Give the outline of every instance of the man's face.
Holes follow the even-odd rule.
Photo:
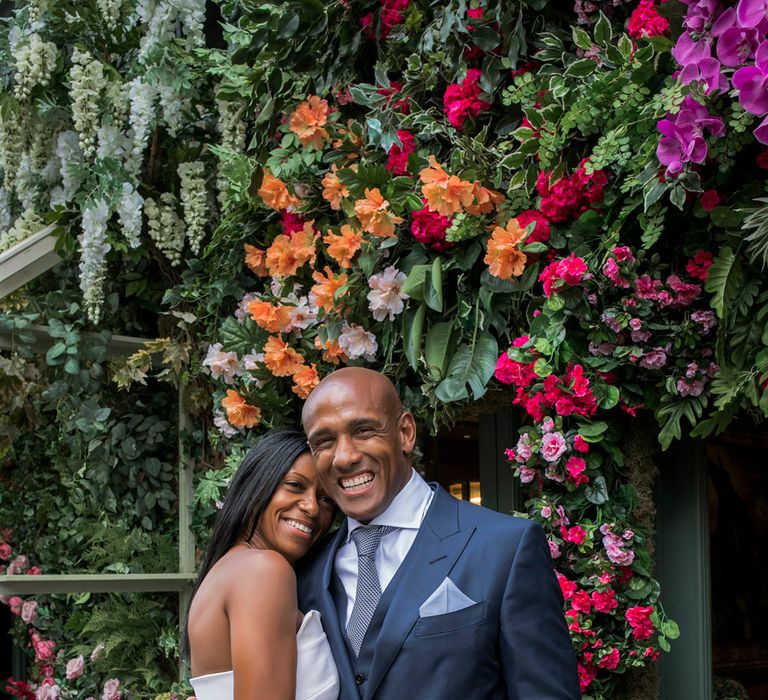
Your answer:
[[[379,383],[347,378],[317,390],[322,394],[313,398],[311,408],[304,414],[304,425],[321,484],[327,493],[345,514],[360,522],[367,523],[383,512],[409,480],[412,471],[405,456],[413,449],[415,438],[415,424],[411,414],[398,412],[391,404]]]

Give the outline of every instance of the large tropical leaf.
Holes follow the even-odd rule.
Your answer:
[[[480,332],[475,338],[473,343],[465,343],[459,346],[452,358],[448,369],[448,375],[438,386],[435,392],[438,398],[446,403],[465,399],[469,396],[467,385],[471,391],[473,398],[477,400],[484,395],[488,383],[493,375],[498,357],[498,345],[496,339],[486,332]]]
[[[712,306],[721,320],[725,316],[725,311],[733,299],[736,290],[741,280],[741,266],[733,251],[726,245],[714,260],[712,265],[709,269],[709,274],[704,288],[713,294]]]

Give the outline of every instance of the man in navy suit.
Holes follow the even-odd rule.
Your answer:
[[[395,388],[383,374],[362,368],[343,368],[326,377],[312,393],[304,406],[302,420],[322,485],[347,517],[341,528],[299,563],[299,607],[319,610],[338,667],[342,685],[341,700],[486,700],[514,698],[521,700],[574,700],[580,697],[575,655],[566,627],[561,596],[542,529],[533,522],[504,515],[452,498],[440,486],[425,483],[407,460],[415,444],[416,430],[413,416],[403,410]]]

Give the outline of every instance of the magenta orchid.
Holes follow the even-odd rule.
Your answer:
[[[755,64],[740,68],[733,74],[733,85],[739,93],[739,100],[742,106],[747,112],[759,116],[768,115],[768,41],[763,41],[756,51]],[[761,143],[768,144],[768,119],[764,119],[755,131],[755,136]]]

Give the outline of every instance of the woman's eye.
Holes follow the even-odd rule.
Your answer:
[[[298,489],[302,488],[302,484],[298,482],[294,481],[287,481],[286,480],[285,485],[289,486],[289,487]]]

